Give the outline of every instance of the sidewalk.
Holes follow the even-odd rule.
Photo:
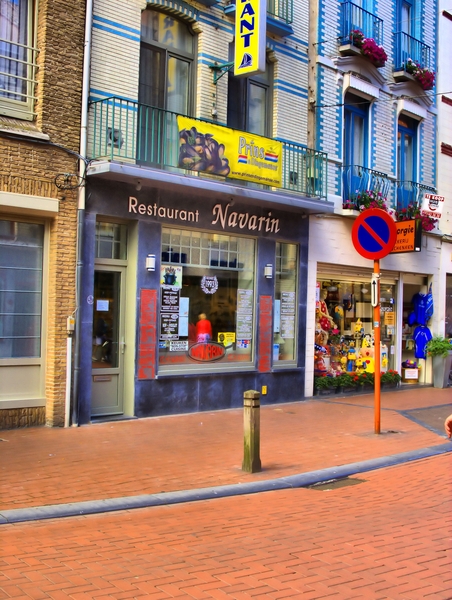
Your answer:
[[[243,454],[243,413],[241,409],[135,420],[106,422],[77,428],[36,428],[0,431],[0,514],[7,510],[142,495],[165,493],[270,480],[399,454],[444,445],[446,441],[443,425],[444,420],[452,411],[452,389],[408,388],[394,392],[386,392],[381,395],[381,435],[374,434],[374,398],[372,394],[342,398],[319,397],[301,402],[261,407],[261,449],[262,473],[246,474],[241,469]]]

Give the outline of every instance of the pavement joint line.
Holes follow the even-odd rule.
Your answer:
[[[272,491],[302,488],[316,484],[393,466],[441,455],[452,451],[452,442],[446,443],[369,460],[273,479],[244,483],[152,494],[79,502],[23,508],[0,511],[0,525],[66,517],[70,517],[168,505]]]

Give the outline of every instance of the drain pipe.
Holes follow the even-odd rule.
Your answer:
[[[87,144],[88,105],[89,97],[90,70],[92,37],[93,0],[86,0],[85,32],[81,108],[80,153],[84,160],[79,160],[79,176],[82,183],[78,189],[77,236],[77,246],[76,251],[77,255],[75,288],[76,298],[76,315],[74,349],[74,369],[72,403],[72,425],[77,427],[79,420],[79,405],[78,400],[80,365],[80,336],[81,332],[80,313],[83,258],[83,236],[85,212],[86,184],[86,174],[87,164],[86,160]]]

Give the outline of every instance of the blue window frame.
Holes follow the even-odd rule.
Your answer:
[[[363,98],[350,93],[345,94],[344,117],[344,134],[343,147],[344,169],[344,199],[349,199],[356,195],[357,190],[361,191],[362,183],[362,176],[359,167],[368,167],[368,134],[369,102]]]
[[[418,122],[404,114],[400,114],[398,121],[397,144],[397,178],[399,182],[398,191],[398,208],[406,208],[412,199],[412,183],[417,181],[417,140]]]

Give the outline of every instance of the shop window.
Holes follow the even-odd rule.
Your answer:
[[[373,308],[371,304],[371,286],[370,282],[322,280],[317,283],[316,322],[316,353],[315,374],[337,374],[344,371],[352,373],[374,373],[374,360],[375,354],[373,320]],[[380,325],[381,347],[381,372],[394,368],[395,361],[396,317],[396,285],[382,281],[380,287],[381,320]]]
[[[5,220],[0,220],[0,359],[41,358],[42,314],[44,229],[44,225],[40,224]]]
[[[273,77],[272,63],[267,62],[265,73],[246,77],[235,77],[231,71],[228,77],[227,125],[231,128],[269,137],[272,135],[271,125],[272,113],[272,92],[271,85]],[[231,46],[230,56],[233,57],[233,46]]]
[[[188,24],[168,14],[147,8],[142,13],[138,100],[139,105],[138,125],[139,129],[137,153],[139,163],[177,165],[176,154],[179,144],[176,118],[177,114],[190,116],[193,94],[193,65],[195,46],[195,38]]]
[[[33,119],[33,112],[36,65],[36,57],[37,51],[34,47],[33,14],[33,0],[0,0],[0,107],[3,114],[29,120]]]
[[[106,259],[127,260],[127,226],[113,223],[97,222],[96,224],[95,243],[95,259]]]
[[[219,364],[221,368],[229,364],[249,364],[253,361],[254,317],[255,240],[216,234],[164,228],[162,232],[161,276],[161,297],[159,327],[159,364],[162,369],[192,369],[202,364],[203,368],[213,368]]]
[[[275,303],[274,308],[274,332],[273,363],[276,367],[276,361],[295,361],[297,357],[297,306],[298,302],[297,287],[298,259],[298,246],[294,244],[276,243]]]

